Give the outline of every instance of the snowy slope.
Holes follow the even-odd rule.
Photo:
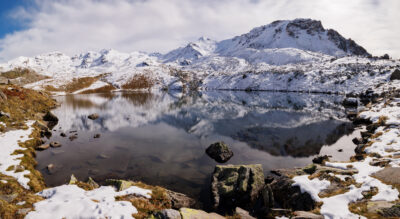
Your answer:
[[[54,52],[32,57],[20,57],[0,65],[0,73],[17,68],[29,68],[40,74],[46,75],[50,78],[26,85],[27,88],[42,89],[47,85],[51,85],[57,88],[71,82],[74,78],[91,77],[107,74],[100,79],[103,82],[95,83],[97,89],[100,84],[112,85],[118,89],[132,79],[145,75],[152,83],[152,89],[182,89],[186,88],[211,89],[268,90],[310,91],[321,92],[350,93],[360,93],[373,85],[386,82],[395,68],[400,65],[400,61],[368,58],[370,54],[352,40],[347,40],[334,30],[326,29],[322,26],[321,22],[309,19],[294,19],[296,20],[276,21],[268,25],[255,28],[248,33],[229,39],[218,42],[204,37],[165,54],[154,53],[150,54],[142,52],[123,53],[110,49],[97,52],[88,52],[70,57],[59,52]]]

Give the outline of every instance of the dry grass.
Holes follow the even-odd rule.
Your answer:
[[[12,84],[20,85],[24,85],[30,83],[31,83],[45,79],[49,78],[48,77],[43,75],[41,75],[32,70],[24,68],[16,68],[14,69],[6,72],[2,72],[0,75],[1,76],[6,78],[9,79]]]
[[[123,89],[147,89],[151,88],[154,84],[154,83],[149,77],[142,74],[137,74],[139,75],[136,75],[123,85],[122,86]]]
[[[80,92],[80,94],[84,94],[101,93],[108,93],[116,89],[115,87],[111,85],[108,85],[106,86],[94,89],[86,90],[82,92]]]
[[[116,198],[116,200],[122,200],[131,202],[133,206],[137,207],[138,213],[132,216],[136,218],[147,218],[154,213],[161,210],[171,208],[171,201],[164,188],[157,186],[152,186],[145,184],[141,182],[134,182],[133,185],[141,188],[148,189],[152,191],[151,198],[149,199],[144,198],[131,195],[119,197]]]

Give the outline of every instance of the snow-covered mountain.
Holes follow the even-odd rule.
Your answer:
[[[111,49],[98,52],[88,52],[70,57],[59,52],[54,52],[32,57],[20,57],[0,65],[0,73],[18,68],[28,68],[39,74],[46,75],[47,79],[24,85],[36,89],[44,89],[48,84],[62,91],[63,86],[71,82],[74,78],[91,77],[96,77],[99,82],[85,89],[96,88],[103,86],[111,85],[117,89],[122,88],[144,88],[141,81],[145,80],[145,88],[159,89],[228,89],[251,90],[277,90],[358,93],[373,85],[387,81],[390,74],[399,62],[394,60],[386,60],[371,58],[369,53],[363,48],[350,39],[346,39],[334,30],[324,28],[320,21],[308,19],[297,19],[293,20],[277,21],[270,24],[255,28],[248,33],[219,42],[203,37],[180,48],[171,51],[165,54],[140,52],[122,53]]]

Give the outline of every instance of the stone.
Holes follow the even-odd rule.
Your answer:
[[[100,187],[98,183],[97,183],[90,177],[89,176],[87,183],[94,188],[99,188]]]
[[[49,111],[44,115],[43,119],[44,121],[53,122],[58,122],[58,118],[51,112]]]
[[[41,145],[37,147],[36,146],[36,150],[42,151],[47,149],[51,146],[48,144],[43,144]]]
[[[116,179],[108,179],[105,181],[106,185],[112,185],[116,187],[118,191],[121,191],[126,189],[134,185],[133,184],[133,183],[129,181]]]
[[[220,163],[224,163],[228,161],[233,155],[233,153],[227,145],[223,142],[218,142],[211,144],[206,150],[207,155],[215,160]]]
[[[352,142],[356,145],[358,145],[363,143],[363,138],[356,138],[358,137],[354,138],[353,137]]]
[[[188,208],[181,208],[180,211],[180,213],[182,217],[182,219],[225,219],[225,217],[215,213],[209,213],[205,212],[205,211]]]
[[[398,69],[397,69],[394,71],[393,72],[390,77],[390,79],[391,81],[396,80],[400,80],[400,70]]]
[[[60,135],[62,137],[66,137],[66,134],[63,132],[61,132]]]
[[[328,155],[324,155],[322,156],[318,156],[313,159],[312,162],[317,164],[321,164],[325,162],[325,161],[329,161],[329,157]]]
[[[302,211],[296,211],[292,214],[295,215],[291,218],[294,219],[323,219],[325,218],[321,215],[318,215],[310,212]]]
[[[50,141],[50,146],[54,148],[57,147],[61,147],[61,144],[60,143],[56,141],[52,141],[51,143]]]
[[[235,212],[235,214],[239,216],[242,219],[256,219],[256,218],[250,215],[249,212],[239,207],[236,207]]]
[[[75,184],[79,181],[78,180],[73,174],[71,176],[68,184],[70,185]]]
[[[316,171],[317,167],[316,165],[312,164],[311,164],[307,166],[302,169],[305,173],[310,174],[312,174]]]
[[[388,217],[395,218],[399,218],[400,216],[400,204],[397,204],[389,208],[386,208],[380,209],[379,214],[383,216],[383,217],[390,218]]]
[[[48,164],[47,167],[46,167],[50,174],[51,173],[54,171],[55,165],[53,164]]]
[[[400,186],[400,168],[398,167],[387,167],[377,172],[372,175],[385,183],[390,184],[399,184]]]
[[[223,208],[240,207],[246,209],[251,209],[259,197],[260,193],[265,186],[263,170],[261,164],[255,164],[251,165],[216,165],[212,178],[212,192],[214,208]]]
[[[389,208],[393,206],[395,204],[387,201],[368,201],[367,204],[367,211],[370,213],[376,213],[380,211],[380,209],[385,208]]]
[[[47,125],[40,121],[35,121],[34,125],[40,129],[40,130],[45,131],[49,131],[49,127],[48,129]]]
[[[100,138],[101,135],[100,134],[96,134],[92,137],[95,138]]]
[[[352,98],[347,98],[343,100],[342,105],[346,107],[356,107],[358,106],[358,102],[357,98],[356,98],[350,97]]]
[[[316,203],[312,198],[307,192],[302,193],[299,186],[291,186],[295,182],[288,177],[283,175],[276,179],[270,184],[273,194],[275,203],[275,207],[280,208],[306,211],[310,211],[316,207]]]
[[[155,218],[160,219],[180,219],[182,218],[180,212],[174,209],[164,209],[160,211],[155,213],[154,216]]]
[[[4,94],[3,91],[0,90],[0,100],[5,101],[7,100],[7,95]]]
[[[98,119],[99,117],[100,116],[96,113],[92,114],[91,113],[88,117],[89,119],[94,120]]]
[[[33,210],[30,208],[20,208],[22,209],[18,209],[17,214],[22,215],[24,215],[29,214],[27,213]]]
[[[185,207],[187,208],[194,207],[196,203],[197,202],[193,199],[184,194],[168,190],[166,192],[168,196],[171,201],[171,207],[174,209],[179,209]]]
[[[71,135],[70,137],[69,135],[69,140],[72,141],[78,138],[76,135]]]
[[[6,195],[0,195],[0,200],[1,200],[5,201],[9,203],[13,201],[14,199],[18,197],[18,194],[16,193],[12,194]]]

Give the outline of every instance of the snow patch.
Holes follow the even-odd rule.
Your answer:
[[[27,219],[76,218],[133,218],[132,215],[138,213],[137,209],[129,202],[125,201],[116,201],[114,197],[129,195],[134,195],[147,198],[151,198],[151,191],[134,186],[120,192],[116,192],[114,187],[110,186],[102,186],[99,188],[89,191],[84,190],[75,185],[64,185],[44,190],[37,194],[47,199],[34,204],[35,211],[30,212],[26,217]]]
[[[6,170],[11,166],[16,166],[20,165],[21,161],[20,159],[25,155],[21,154],[12,154],[17,150],[26,150],[26,148],[19,146],[18,142],[24,142],[30,139],[29,135],[34,131],[32,126],[34,122],[29,120],[27,123],[28,129],[24,130],[14,130],[3,133],[0,133],[0,171],[2,174],[10,176],[16,178],[17,180],[24,188],[29,189],[28,182],[29,184],[30,179],[24,175],[27,175],[31,173],[27,170],[19,172],[15,172],[14,170],[8,171]]]

